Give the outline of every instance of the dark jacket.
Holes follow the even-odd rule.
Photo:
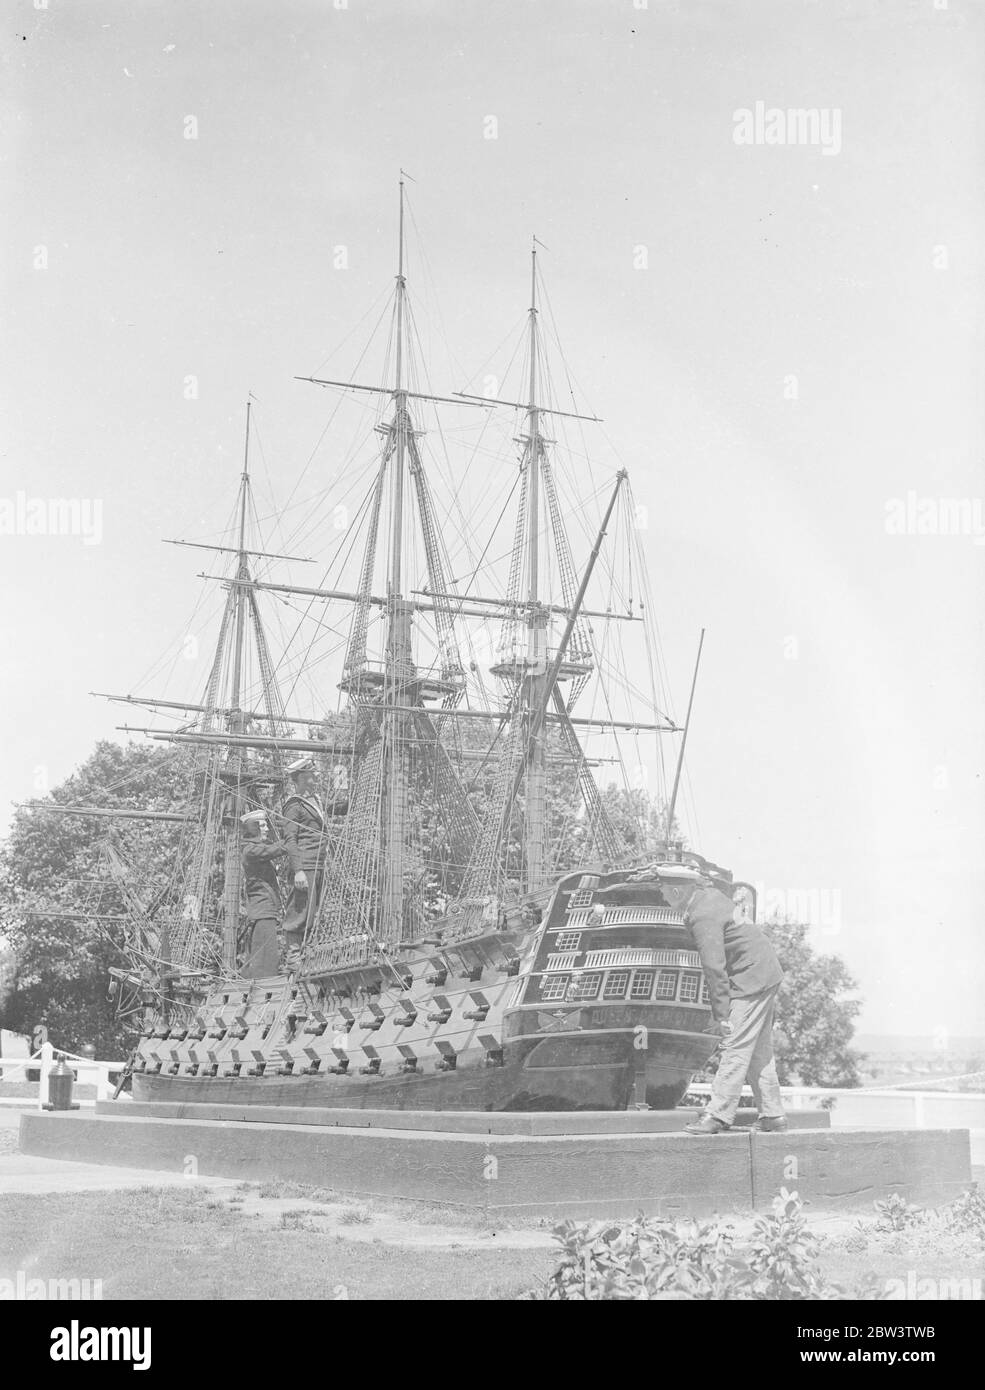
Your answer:
[[[263,841],[258,838],[244,841],[242,860],[245,893],[247,898],[247,918],[252,922],[268,919],[280,920],[283,908],[275,861],[288,852],[285,844],[279,841]]]
[[[764,932],[754,923],[732,920],[736,905],[723,893],[714,887],[698,888],[686,908],[685,922],[695,942],[710,992],[714,1020],[721,1022],[728,1019],[731,998],[752,995],[779,984],[784,976],[776,955]]]
[[[289,865],[292,872],[317,869],[323,865],[327,848],[324,813],[318,798],[293,794],[285,802],[283,808],[283,836],[287,849]]]

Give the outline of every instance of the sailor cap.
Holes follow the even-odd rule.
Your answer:
[[[654,867],[659,877],[671,880],[681,880],[699,882],[705,877],[696,869],[690,866],[661,864]]]
[[[286,771],[289,775],[304,771],[316,771],[316,765],[313,757],[309,755],[303,755],[286,767]]]
[[[258,809],[249,812],[240,817],[241,823],[245,825],[255,823],[259,823],[265,821],[268,815],[267,811],[263,809]]]

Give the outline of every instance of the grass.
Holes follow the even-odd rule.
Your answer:
[[[955,1227],[953,1217],[960,1202],[929,1210],[909,1206],[903,1214],[900,1229],[890,1229],[884,1216],[865,1215],[856,1220],[851,1229],[837,1236],[821,1237],[820,1260],[833,1280],[848,1285],[869,1276],[881,1282],[891,1278],[904,1278],[911,1272],[915,1278],[942,1280],[967,1278],[985,1280],[985,1230],[979,1222],[965,1229]]]
[[[363,1208],[355,1207],[348,1207],[341,1215],[339,1219],[341,1225],[367,1224],[372,1222],[373,1218],[370,1212]]]
[[[398,1198],[373,1198],[374,1211],[379,1215],[420,1224],[447,1227],[451,1226],[482,1231],[490,1230],[490,1219],[481,1211],[416,1201],[401,1202]],[[345,1205],[353,1203],[352,1195],[294,1181],[277,1179],[254,1183],[245,1182],[237,1185],[236,1192],[266,1199],[292,1199],[336,1205]],[[495,1229],[529,1229],[531,1225],[549,1230],[554,1224],[552,1219],[508,1218],[496,1217]],[[360,1224],[373,1218],[368,1214],[354,1215],[347,1211],[339,1219],[342,1224]]]
[[[34,1196],[0,1195],[0,1229],[4,1234],[0,1260],[0,1278],[15,1278],[18,1269],[29,1270],[32,1278],[102,1278],[104,1299],[242,1299],[287,1300],[332,1298],[402,1300],[510,1299],[548,1274],[554,1262],[553,1250],[408,1250],[372,1242],[350,1242],[319,1230],[309,1211],[283,1214],[293,1219],[272,1228],[201,1189],[145,1188],[121,1192]]]
[[[349,1240],[338,1234],[338,1226],[385,1225],[393,1204],[363,1204],[323,1188],[283,1181],[240,1184],[224,1193],[204,1188],[143,1188],[113,1193],[31,1196],[0,1195],[0,1278],[14,1278],[21,1268],[33,1277],[102,1279],[105,1299],[249,1299],[508,1300],[545,1280],[557,1262],[556,1248],[484,1250],[407,1248],[370,1239]],[[874,1210],[819,1236],[821,1266],[828,1278],[850,1290],[869,1279],[883,1287],[888,1280],[984,1278],[985,1238],[980,1230],[956,1231],[943,1212],[914,1213],[902,1230],[881,1229]],[[463,1226],[463,1213],[437,1208],[423,1210],[416,1205],[397,1214],[438,1226]],[[263,1212],[262,1200],[308,1204]],[[322,1213],[311,1204],[339,1205],[342,1211]]]
[[[891,1278],[906,1282],[908,1273],[921,1280],[983,1279],[985,1272],[981,1255],[971,1244],[955,1237],[928,1244],[927,1240],[887,1238],[864,1236],[860,1239],[849,1237],[841,1241],[825,1242],[819,1253],[819,1262],[830,1279],[848,1289],[856,1288],[867,1279],[883,1287]]]

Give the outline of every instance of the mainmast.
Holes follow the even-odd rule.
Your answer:
[[[394,379],[392,439],[390,564],[387,589],[388,615],[383,691],[385,742],[384,764],[389,771],[385,792],[386,841],[383,847],[382,886],[383,935],[392,942],[401,939],[403,925],[407,792],[408,774],[404,716],[391,708],[402,703],[407,680],[414,674],[411,651],[411,605],[404,600],[402,566],[404,468],[411,425],[403,379],[406,282],[404,272],[404,178],[399,179],[398,269],[396,278]]]
[[[353,701],[362,751],[349,800],[350,810],[337,857],[338,871],[330,881],[331,909],[322,915],[325,942],[356,928],[386,947],[420,934],[423,909],[421,840],[411,815],[411,790],[425,777],[444,807],[442,815],[459,864],[467,861],[475,834],[475,815],[433,721],[449,716],[464,690],[465,675],[455,629],[459,602],[448,576],[447,555],[419,444],[422,433],[411,414],[417,401],[490,409],[489,402],[469,402],[412,388],[410,348],[413,320],[405,273],[405,176],[401,170],[396,284],[391,321],[392,367],[387,380],[372,384],[307,377],[313,384],[387,397],[393,407],[376,427],[383,440],[378,469],[368,494],[365,540],[358,592],[321,594],[356,604],[339,686]],[[427,570],[428,600],[408,594],[404,551],[414,512]],[[431,666],[418,669],[412,647],[412,615],[427,610],[435,622],[436,656]],[[372,608],[382,608],[384,641],[382,667],[368,641]],[[385,552],[383,594],[374,582],[378,545]]]
[[[528,315],[529,331],[529,381],[524,469],[526,473],[528,512],[527,519],[528,539],[527,634],[525,672],[521,692],[521,706],[526,754],[524,830],[524,889],[529,893],[540,887],[545,879],[546,811],[545,744],[542,724],[538,732],[534,727],[534,715],[543,702],[547,664],[548,611],[541,602],[539,592],[540,505],[540,474],[543,443],[540,431],[540,412],[538,402],[538,322],[536,270],[536,240],[531,247],[531,301]]]

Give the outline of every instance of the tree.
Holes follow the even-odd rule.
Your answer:
[[[763,924],[784,969],[784,980],[778,995],[774,1046],[780,1083],[852,1087],[860,1084],[858,1065],[864,1056],[850,1049],[856,1018],[862,1006],[860,999],[844,997],[858,988],[843,961],[837,956],[816,953],[808,941],[808,925],[788,922],[768,922]]]
[[[2,1009],[3,1002],[12,988],[15,971],[15,957],[12,948],[0,942],[0,1009]]]
[[[122,936],[119,925],[101,924],[92,916],[92,883],[97,871],[100,839],[106,835],[112,821],[21,809],[16,813],[9,835],[0,850],[0,936],[14,957],[13,976],[6,998],[0,1001],[0,1026],[30,1035],[37,1024],[46,1022],[53,1042],[76,1053],[87,1042],[95,1046],[99,1056],[119,1056],[131,1040],[107,994],[110,967],[125,963],[118,946]],[[188,797],[189,761],[185,753],[100,742],[86,763],[53,793],[52,800],[64,804],[173,810]],[[167,822],[121,821],[113,832],[128,858],[139,862],[146,880],[164,879],[177,844],[178,826]],[[98,909],[121,912],[110,893]]]

